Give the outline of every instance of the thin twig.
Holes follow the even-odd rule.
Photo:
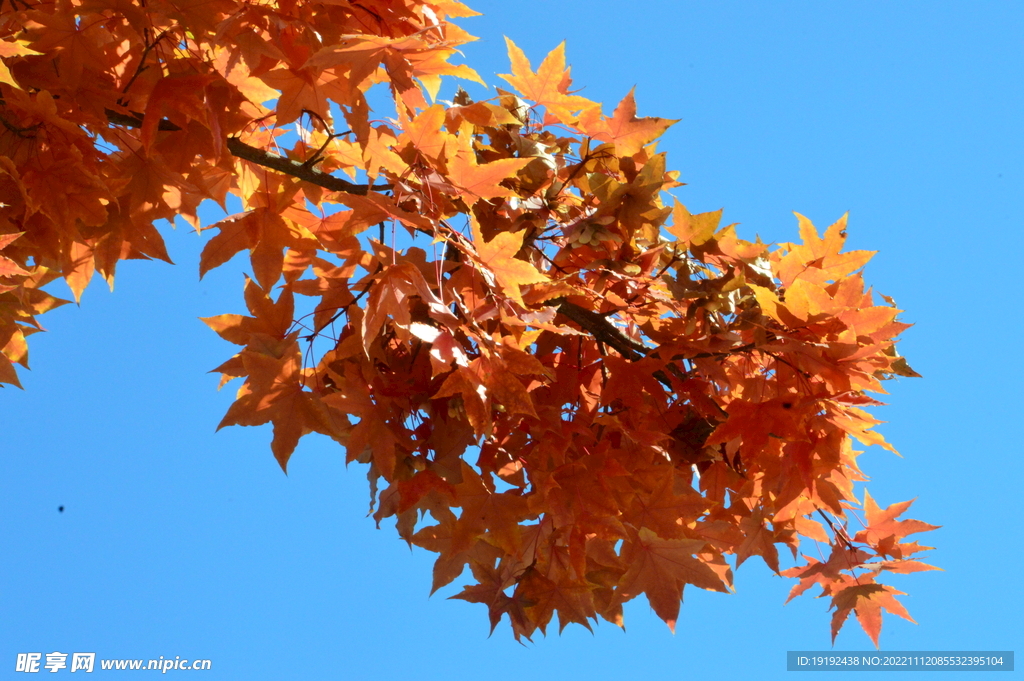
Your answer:
[[[139,64],[136,69],[133,75],[122,89],[122,93],[126,94],[135,81],[143,72],[149,68],[145,63],[146,59],[150,53],[163,38],[167,35],[168,31],[165,30],[159,35],[152,42],[147,44],[141,55]],[[121,98],[118,103],[123,106],[127,104],[127,99]]]
[[[822,509],[818,508],[817,511],[829,526],[837,540],[844,544],[846,547],[852,551],[856,549],[855,547],[844,530],[838,530],[830,518],[824,513]]]

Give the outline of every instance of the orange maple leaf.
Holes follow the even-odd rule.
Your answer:
[[[446,146],[455,146],[456,140],[444,131],[444,124],[446,117],[446,109],[439,104],[435,104],[413,118],[405,127],[397,142],[398,147],[408,143],[427,159],[437,166],[442,165],[447,156]]]
[[[284,125],[297,120],[305,110],[312,111],[326,120],[330,121],[330,110],[323,85],[326,78],[319,70],[312,68],[293,69],[289,68],[281,68],[268,72],[260,77],[270,87],[280,91],[277,113],[277,125]]]
[[[199,74],[197,75],[177,75],[164,77],[155,86],[149,98],[142,127],[141,141],[144,148],[148,150],[154,143],[161,121],[166,116],[175,124],[182,126],[190,120],[207,121],[210,109],[206,101],[205,88],[217,79],[214,74]]]
[[[251,211],[227,217],[211,226],[220,230],[205,246],[200,257],[200,277],[204,276],[208,271],[225,263],[241,250],[250,249],[254,274],[262,287],[268,288],[276,282],[281,273],[284,261],[283,248],[315,248],[318,244],[311,234],[300,225],[285,219],[278,213],[268,208],[259,207]]]
[[[470,220],[475,246],[480,260],[494,276],[501,288],[502,292],[521,306],[524,305],[519,286],[548,282],[548,277],[539,271],[531,264],[515,257],[522,247],[525,234],[521,232],[512,233],[508,232],[498,233],[490,242],[485,242],[478,223],[471,214]]]
[[[26,276],[30,273],[19,266],[15,262],[4,256],[0,255],[0,277]],[[17,233],[0,235],[0,250],[2,250],[18,238],[24,235],[24,231]]]
[[[461,190],[462,195],[470,205],[480,199],[490,199],[514,196],[514,191],[499,184],[505,180],[515,178],[516,173],[531,162],[532,158],[506,158],[478,165],[469,135],[458,135],[458,150],[448,164],[448,177],[451,183]]]
[[[631,156],[639,152],[642,147],[659,137],[672,125],[679,121],[654,117],[636,118],[635,87],[622,99],[611,118],[593,115],[594,109],[588,110],[590,117],[582,117],[577,127],[583,132],[597,139],[615,144],[617,154],[621,156]]]
[[[901,515],[912,505],[913,500],[893,504],[883,510],[876,503],[867,490],[864,490],[864,509],[868,527],[857,533],[855,540],[874,543],[887,538],[898,540],[911,534],[939,529],[940,526],[934,526],[914,519],[900,520],[895,519]]]
[[[729,588],[709,565],[694,556],[705,547],[705,541],[690,539],[662,539],[649,529],[641,528],[622,548],[622,558],[630,567],[621,579],[617,593],[620,600],[624,602],[642,593],[646,594],[653,610],[674,632],[685,585],[692,584],[704,589],[728,593]]]
[[[513,41],[506,37],[506,42],[511,64],[512,74],[499,74],[499,76],[513,86],[525,97],[544,107],[551,114],[564,123],[573,123],[576,118],[576,112],[600,109],[600,105],[583,97],[568,94],[568,88],[571,84],[570,69],[566,65],[564,42],[549,53],[535,73],[525,54]]]
[[[719,225],[722,214],[722,209],[713,212],[709,212],[692,215],[684,205],[675,200],[673,212],[673,224],[666,228],[672,234],[686,247],[702,245],[712,238]]]
[[[871,639],[877,649],[878,641],[882,626],[882,609],[916,624],[902,604],[894,596],[907,595],[890,586],[873,583],[857,583],[851,578],[846,587],[835,593],[832,599],[832,607],[837,608],[832,618],[832,639],[833,643],[851,611],[855,612],[858,622]]]

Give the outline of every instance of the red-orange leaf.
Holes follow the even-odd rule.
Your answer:
[[[685,584],[692,584],[704,589],[725,592],[729,589],[711,567],[694,556],[706,545],[702,540],[685,539],[665,540],[646,528],[642,528],[622,547],[622,558],[630,567],[620,580],[617,594],[621,601],[629,600],[644,592],[656,614],[663,619],[674,633]]]
[[[882,609],[916,624],[904,607],[896,600],[895,596],[907,594],[889,586],[873,583],[856,583],[852,581],[847,586],[833,596],[832,605],[836,610],[832,619],[832,641],[834,641],[852,610],[858,621],[877,649],[882,626]]]
[[[26,276],[30,273],[8,258],[4,256],[0,256],[0,277],[10,277],[18,275]],[[0,250],[2,250],[16,239],[24,234],[24,232],[0,235]]]
[[[883,510],[879,508],[866,489],[864,495],[864,507],[868,528],[857,533],[856,539],[860,541],[877,542],[881,539],[891,537],[898,540],[910,534],[938,529],[939,527],[915,520],[895,520],[911,506],[914,500],[893,504]]]

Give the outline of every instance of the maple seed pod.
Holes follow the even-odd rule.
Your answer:
[[[465,420],[467,416],[465,410],[462,398],[458,396],[454,396],[448,399],[447,411],[449,418],[461,420]]]

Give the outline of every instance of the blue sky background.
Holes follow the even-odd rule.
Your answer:
[[[206,657],[214,662],[205,679],[546,678],[623,679],[709,675],[767,679],[785,676],[786,650],[830,650],[828,602],[806,596],[782,606],[793,581],[777,578],[756,558],[738,570],[734,596],[688,590],[674,637],[641,597],[626,606],[626,633],[604,622],[592,634],[576,626],[521,647],[504,624],[489,639],[485,607],[446,599],[457,587],[429,596],[431,554],[409,550],[390,526],[374,529],[363,468],[344,468],[344,449],[317,435],[304,438],[284,476],[269,451],[270,427],[214,429],[232,399],[235,383],[217,393],[218,375],[206,373],[235,352],[196,318],[241,311],[243,257],[198,281],[198,256],[205,239],[181,228],[166,235],[175,265],[131,261],[120,265],[114,294],[97,278],[81,302],[43,316],[49,332],[31,337],[32,372],[21,372],[26,390],[0,390],[0,678],[13,677],[16,652],[96,652],[98,658]],[[470,5],[486,15],[460,24],[482,40],[465,49],[467,60],[493,86],[508,69],[502,35],[513,37],[535,64],[564,39],[577,87],[610,110],[634,84],[640,114],[679,119],[660,147],[688,185],[673,192],[694,212],[719,209],[749,238],[783,242],[796,238],[795,209],[824,227],[850,210],[849,248],[881,251],[867,268],[867,281],[896,300],[913,326],[899,347],[923,378],[891,383],[882,431],[905,458],[871,449],[860,460],[880,505],[918,497],[909,515],[944,527],[919,539],[938,548],[927,557],[946,571],[893,577],[918,625],[886,617],[881,650],[1014,650],[1022,641],[1020,494],[1022,398],[1020,260],[1024,250],[1019,204],[1024,192],[1024,5],[1013,2],[560,2],[479,0]],[[851,619],[834,650],[870,650],[872,644]]]

